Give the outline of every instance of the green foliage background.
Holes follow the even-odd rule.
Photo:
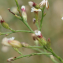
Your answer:
[[[51,46],[56,54],[63,58],[63,48],[62,50],[63,46],[63,20],[62,22],[61,18],[63,15],[63,0],[49,0],[49,8],[50,9],[46,10],[45,9],[46,15],[43,22],[42,32],[43,36],[47,39],[50,38],[51,40]],[[0,14],[3,18],[10,26],[12,28],[16,30],[21,30],[19,29],[25,30],[26,29],[27,30],[28,29],[20,20],[16,18],[6,9],[11,8],[14,6],[16,6],[15,1],[13,0],[0,0]],[[40,55],[42,56],[36,56],[25,58],[20,59],[13,62],[14,63],[53,63],[49,58],[44,55]],[[6,60],[11,57],[18,56],[20,55],[16,52],[10,47],[9,51],[5,53],[1,50],[2,49],[2,45],[1,42],[4,37],[6,37],[5,35],[1,36],[0,37],[0,63],[7,63],[7,61]],[[16,34],[12,34],[8,36],[7,37],[15,37],[15,39],[21,42],[25,42],[31,44],[29,45],[34,45],[34,43],[32,39],[31,34],[27,33],[14,33]],[[20,6],[25,5],[26,6],[26,10],[28,18],[28,22],[32,29],[35,30],[37,29],[33,23],[32,24],[32,20],[34,16],[34,14],[29,11],[31,10],[29,4],[28,6],[28,2],[29,0],[18,0]],[[21,48],[20,51],[22,51],[23,54],[28,54],[33,52],[37,52],[38,51],[34,51],[29,49]],[[0,32],[7,32],[10,30],[4,29],[1,25],[1,23],[0,26]],[[35,1],[33,2],[39,3],[42,1],[40,0],[34,0]],[[39,21],[41,17],[41,12],[39,12]],[[32,2],[33,0],[31,0]]]

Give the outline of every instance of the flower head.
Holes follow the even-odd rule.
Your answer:
[[[10,38],[5,38],[7,37],[3,38],[2,43],[2,44],[6,46],[10,46],[10,43],[9,45],[8,41],[13,40],[14,40],[14,37]]]
[[[49,7],[49,5],[48,0],[44,0],[42,1],[41,1],[39,5],[41,6],[45,6],[46,5],[47,10]]]
[[[31,12],[35,12],[36,10],[36,12],[41,11],[41,9],[37,9],[33,7],[31,8]]]
[[[10,46],[20,48],[21,47],[21,43],[19,41],[15,40],[14,41],[14,37],[10,38],[5,38],[7,37],[3,38],[2,43],[2,44],[6,46]]]
[[[31,1],[28,2],[31,7],[35,7],[36,5],[37,4]]]
[[[37,30],[35,30],[35,34],[37,37],[42,38],[42,36],[41,31]]]
[[[21,8],[21,11],[25,11],[25,7],[24,4]]]

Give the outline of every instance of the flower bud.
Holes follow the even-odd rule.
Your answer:
[[[17,57],[10,57],[12,58],[8,58],[7,61],[8,62],[14,61],[13,60]]]
[[[22,6],[21,8],[22,14],[22,18],[23,16],[24,21],[27,21],[27,16],[25,8],[25,6]]]
[[[43,37],[40,39],[39,37],[38,40],[40,44],[40,45],[44,46],[47,45],[47,42],[45,38]]]
[[[9,40],[8,43],[13,47],[20,48],[22,46],[20,42],[16,40]]]
[[[28,47],[30,45],[24,42],[23,42],[21,43],[23,47]]]
[[[0,17],[0,22],[4,28],[9,29],[10,29],[9,25],[5,22],[1,16]]]

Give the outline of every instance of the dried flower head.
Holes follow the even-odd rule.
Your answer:
[[[44,0],[42,1],[41,1],[39,5],[41,6],[45,6],[46,5],[47,10],[49,7],[49,5],[48,0]]]
[[[13,60],[17,57],[10,57],[12,58],[8,58],[7,61],[8,62],[14,61]]]

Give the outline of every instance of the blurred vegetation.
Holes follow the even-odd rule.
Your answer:
[[[46,10],[45,9],[46,15],[43,22],[42,32],[43,36],[47,39],[50,38],[51,40],[51,46],[56,54],[63,58],[63,49],[62,51],[63,45],[63,20],[62,22],[61,18],[63,15],[63,0],[49,0],[49,8],[50,9]],[[26,29],[27,30],[28,29],[21,21],[14,17],[14,15],[13,15],[6,9],[11,8],[15,6],[16,6],[15,1],[13,0],[0,0],[0,14],[3,18],[10,26],[12,28],[16,30],[22,30],[20,29],[25,30]],[[53,63],[49,58],[44,55],[40,55],[42,56],[35,56],[27,58],[24,58],[14,61],[16,63],[30,63],[28,62],[33,63]],[[2,51],[2,46],[1,42],[4,37],[6,37],[5,35],[1,36],[0,37],[0,63],[7,63],[7,61],[6,61],[9,57],[18,56],[19,56],[17,52],[15,52],[11,47],[7,53],[6,51],[6,53]],[[32,39],[31,34],[27,33],[16,33],[12,34],[8,36],[7,37],[15,37],[15,39],[21,41],[19,42],[24,42],[28,43],[32,45],[34,45],[34,43]],[[28,22],[32,29],[34,30],[38,29],[36,27],[32,22],[32,20],[34,16],[34,14],[30,12],[30,5],[29,7],[28,2],[29,0],[18,0],[20,6],[25,5],[26,6],[26,10],[28,17]],[[27,49],[21,48],[23,49],[19,49],[21,50],[23,54],[28,54],[33,52],[37,52],[29,49]],[[1,25],[1,23],[0,26],[0,32],[7,32],[10,30],[4,29]],[[40,0],[30,0],[33,1],[37,3],[39,3],[42,1]],[[41,12],[39,12],[39,21],[41,17],[41,14],[40,16]]]

